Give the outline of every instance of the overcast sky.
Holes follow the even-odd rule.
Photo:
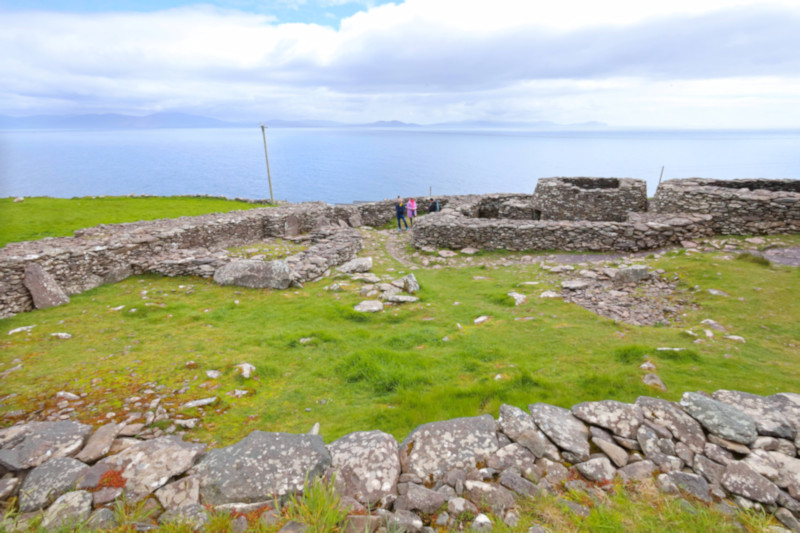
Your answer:
[[[355,122],[394,120],[421,123],[467,120],[582,122],[599,120],[614,126],[714,128],[800,128],[800,0],[402,0],[224,0],[200,4],[178,0],[0,0],[0,114],[15,115],[90,113],[146,114],[171,110],[231,120],[311,119]]]

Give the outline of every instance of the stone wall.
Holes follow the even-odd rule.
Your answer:
[[[104,225],[76,231],[74,237],[50,238],[27,242],[9,244],[0,250],[0,319],[33,309],[33,298],[24,283],[26,265],[37,263],[69,294],[77,294],[104,284],[119,281],[131,275],[152,272],[173,276],[192,275],[211,277],[218,268],[229,261],[224,248],[251,243],[274,237],[291,238],[331,225],[342,228],[364,225],[381,226],[394,217],[393,201],[364,204],[335,206],[322,203],[311,203],[272,208],[260,208],[244,211],[122,224]],[[307,281],[320,273],[309,265],[310,258],[324,267],[323,272],[341,258],[351,259],[360,248],[360,242],[354,244],[351,233],[329,241],[328,235],[317,234],[319,242],[302,254],[296,263],[301,272],[298,281]]]
[[[630,212],[643,212],[647,210],[646,182],[644,180],[625,178],[589,178],[585,177],[567,178],[539,178],[532,200],[532,207],[534,211],[533,219],[548,220],[625,221]]]
[[[714,232],[720,234],[758,234],[795,233],[800,231],[800,180],[770,180],[758,179],[725,181],[709,179],[695,178],[691,179],[669,180],[660,185],[653,200],[652,211],[659,213],[705,213],[711,215]]]
[[[144,502],[161,523],[178,520],[201,528],[213,507],[219,512],[261,513],[266,525],[284,520],[273,511],[277,502],[303,490],[304,482],[335,475],[337,490],[350,511],[348,531],[432,531],[436,528],[490,530],[489,513],[513,528],[519,521],[518,499],[545,492],[578,494],[582,501],[602,501],[616,478],[624,482],[652,480],[662,491],[731,510],[729,500],[743,508],[768,512],[793,531],[800,531],[800,394],[782,393],[766,396],[721,389],[712,394],[686,392],[679,403],[644,396],[631,403],[607,400],[580,403],[569,409],[537,402],[523,408],[503,404],[496,420],[490,414],[423,424],[399,442],[383,431],[358,431],[325,445],[320,435],[255,432],[235,444],[206,452],[205,445],[186,442],[179,436],[158,436],[139,425],[110,422],[97,429],[73,421],[21,423],[0,431],[0,501],[18,497],[19,522],[2,524],[4,529],[20,530],[38,513],[42,513],[45,530],[73,521],[86,521],[97,530],[117,527],[112,509],[117,501]],[[571,500],[572,511],[586,517],[591,509]],[[63,393],[65,403],[80,399],[79,394]],[[190,420],[174,420],[189,428]]]

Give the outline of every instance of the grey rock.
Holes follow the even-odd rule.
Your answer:
[[[559,447],[576,455],[583,462],[589,458],[588,428],[566,409],[547,404],[537,403],[528,407],[538,427]]]
[[[544,457],[556,461],[560,461],[561,457],[558,449],[546,436],[540,429],[524,431],[517,439],[517,443],[529,450],[538,458]]]
[[[709,443],[715,444],[721,448],[739,455],[747,455],[750,451],[749,446],[723,438],[709,433],[708,438]]]
[[[780,438],[793,439],[795,435],[795,430],[792,424],[780,411],[775,409],[774,403],[767,398],[753,394],[743,392],[727,390],[718,390],[711,395],[714,399],[732,406],[750,416],[754,420],[758,434]]]
[[[607,440],[593,437],[591,440],[596,446],[612,460],[617,467],[622,467],[626,465],[628,461],[628,454],[624,449]]]
[[[682,397],[680,404],[686,412],[697,420],[711,433],[732,441],[744,444],[750,444],[756,439],[757,435],[755,423],[751,417],[740,410],[721,402],[696,393],[686,392]]]
[[[650,478],[656,470],[656,466],[652,461],[646,460],[639,461],[629,464],[617,470],[617,474],[624,480],[640,480]]]
[[[70,300],[66,293],[61,287],[53,276],[46,272],[40,264],[30,262],[26,265],[23,282],[25,286],[29,291],[36,309],[43,309],[68,303]]]
[[[419,291],[421,287],[417,279],[413,273],[411,273],[398,280],[402,282],[402,290],[408,293],[413,294]]]
[[[500,484],[510,490],[522,496],[533,496],[541,492],[535,484],[510,470],[507,470],[502,472],[499,479]]]
[[[423,479],[436,481],[442,478],[451,469],[461,469],[474,468],[477,463],[488,459],[499,447],[495,429],[495,422],[491,415],[483,415],[478,417],[462,418],[425,424],[413,430],[399,446],[400,461],[403,473],[412,473]]]
[[[305,481],[312,481],[331,465],[331,457],[319,435],[298,435],[253,431],[247,437],[228,447],[209,451],[189,472],[200,480],[200,494],[205,503],[216,505],[234,502],[249,503],[262,500],[265,494],[280,497],[302,490]]]
[[[508,436],[511,440],[516,442],[520,435],[524,432],[530,430],[538,430],[538,429],[532,417],[522,409],[510,405],[504,404],[499,407],[498,425],[499,429]]]
[[[390,531],[400,533],[416,533],[421,531],[423,527],[422,519],[412,512],[403,510],[399,510],[394,513],[389,513],[383,515],[387,530]]]
[[[683,491],[690,494],[696,498],[706,502],[712,502],[708,482],[700,475],[683,472],[670,472],[667,475],[674,485]]]
[[[709,442],[707,442],[704,448],[704,455],[710,459],[724,466],[734,461],[734,457],[728,450],[723,448],[716,444]]]
[[[798,440],[800,440],[800,394],[788,393],[778,393],[767,398],[772,404],[793,426],[798,436]]]
[[[342,494],[349,496],[362,504],[369,506],[380,500],[388,494],[397,494],[395,489],[400,473],[397,442],[392,435],[378,431],[350,433],[327,446],[331,456],[331,466],[336,475],[336,483]]]
[[[381,297],[386,301],[394,303],[413,303],[419,301],[419,298],[414,296],[399,294],[385,294]]]
[[[237,260],[226,264],[215,271],[213,278],[214,282],[220,285],[230,285],[253,288],[287,289],[292,281],[292,269],[286,261],[280,260],[275,260],[267,262],[256,260]]]
[[[646,265],[634,265],[629,267],[619,269],[614,276],[614,282],[619,284],[638,283],[649,278],[651,276]]]
[[[164,485],[171,478],[184,473],[193,465],[196,459],[205,449],[205,445],[183,442],[178,436],[165,436],[142,442],[131,447],[116,455],[108,456],[100,462],[122,472],[122,476],[126,481],[126,496],[135,501],[141,500]]]
[[[721,483],[722,476],[725,470],[725,466],[715,462],[703,455],[695,455],[694,466],[694,470],[705,477],[711,485],[720,485]]]
[[[342,273],[364,273],[370,271],[373,266],[373,261],[372,257],[364,257],[362,258],[356,258],[346,262],[336,268]]]
[[[648,373],[643,376],[642,380],[644,384],[648,386],[662,391],[666,391],[668,390],[662,379],[656,374],[652,373]]]
[[[493,527],[491,519],[483,513],[477,515],[470,525],[471,530],[477,532],[491,532]]]
[[[278,533],[304,533],[309,529],[307,525],[296,521],[289,521],[280,529]]]
[[[685,412],[675,403],[660,399],[642,396],[636,400],[636,404],[640,407],[645,418],[658,423],[668,428],[675,438],[683,442],[695,453],[703,453],[706,440],[702,427],[697,421]]]
[[[400,509],[410,511],[418,511],[427,514],[431,514],[435,512],[446,503],[446,499],[443,494],[420,485],[410,483],[408,486],[406,493],[398,497],[394,505],[395,510]]]
[[[38,510],[46,507],[56,500],[60,496],[73,488],[77,481],[88,469],[85,464],[70,457],[60,457],[42,464],[31,471],[21,485],[19,499],[19,510],[24,513]]]
[[[575,279],[571,280],[566,280],[561,283],[561,288],[568,290],[573,291],[584,289],[590,287],[592,284],[592,282],[586,280],[580,279]]]
[[[723,487],[732,493],[757,502],[768,504],[773,504],[777,501],[780,491],[776,485],[755,471],[752,467],[745,463],[741,462],[735,462],[727,465],[721,481]]]
[[[790,530],[794,532],[800,532],[800,521],[789,511],[783,508],[779,508],[775,513],[775,518],[781,522],[785,526]]]
[[[465,494],[466,498],[473,502],[477,502],[487,506],[491,509],[494,514],[500,515],[508,509],[512,508],[515,503],[513,493],[504,487],[487,483],[480,481],[474,481],[468,480],[465,484]]]
[[[87,437],[92,431],[91,426],[81,424],[71,421],[62,421],[58,422],[34,422],[18,426],[13,426],[0,431],[0,465],[10,470],[15,471],[36,467],[46,461],[61,457],[73,456],[82,448]]]
[[[89,519],[92,508],[92,497],[90,493],[85,491],[73,491],[62,495],[48,508],[41,523],[41,527],[46,530],[51,529],[63,528],[69,526],[73,527]]]
[[[377,516],[372,516],[351,514],[347,517],[343,533],[373,533],[380,527],[381,519]]]
[[[580,473],[590,481],[599,482],[610,482],[616,476],[616,470],[607,457],[597,457],[581,463],[574,465]]]
[[[186,524],[197,530],[201,530],[208,521],[209,517],[207,510],[203,505],[198,504],[194,504],[171,510],[168,510],[159,517],[159,523],[163,525],[174,523]]]
[[[659,437],[653,429],[647,426],[640,426],[637,432],[637,439],[641,449],[645,456],[649,458],[654,454],[663,453],[659,445]]]
[[[503,471],[512,467],[517,469],[526,475],[534,472],[537,468],[535,464],[536,456],[524,447],[517,443],[512,443],[499,449],[488,459],[487,464],[488,467],[498,471]]]
[[[100,531],[114,529],[118,524],[113,511],[107,508],[100,508],[92,512],[87,522],[87,527],[94,530],[98,530]]]
[[[573,415],[584,422],[605,428],[615,434],[625,438],[636,438],[638,428],[643,420],[641,407],[612,400],[604,400],[593,402],[584,402],[572,407],[571,411]]]
[[[450,514],[457,517],[465,513],[476,515],[479,511],[476,505],[464,498],[458,497],[450,500],[447,505],[447,509]]]
[[[383,303],[378,300],[367,300],[361,302],[355,306],[354,305],[354,310],[358,312],[370,312],[368,313],[378,312],[383,310]]]
[[[154,493],[162,507],[167,510],[173,510],[178,509],[199,503],[199,494],[200,484],[198,479],[192,476],[189,476],[165,485]]]
[[[0,481],[0,501],[7,500],[10,496],[14,495],[20,483],[20,478],[14,477],[9,475],[5,475]]]
[[[112,422],[104,425],[97,429],[91,436],[84,447],[75,458],[83,462],[88,463],[94,462],[108,454],[114,440],[124,425],[118,424]]]

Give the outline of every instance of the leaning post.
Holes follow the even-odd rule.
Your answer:
[[[265,127],[262,122],[260,125],[262,130],[262,134],[264,145],[266,164],[270,193],[270,203],[274,204],[273,192],[271,180],[270,170],[268,156],[266,140]]]

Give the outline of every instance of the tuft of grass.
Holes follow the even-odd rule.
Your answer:
[[[291,519],[302,523],[307,526],[307,530],[311,533],[327,533],[341,531],[349,511],[348,507],[342,505],[340,496],[335,487],[335,477],[328,480],[318,479],[304,484],[302,495],[291,494],[283,513]]]
[[[770,260],[760,255],[753,254],[748,252],[744,252],[737,255],[736,260],[743,261],[767,267],[773,266]]]
[[[644,356],[652,352],[652,348],[638,345],[630,345],[617,348],[614,352],[614,356],[617,361],[624,364],[642,363]]]

